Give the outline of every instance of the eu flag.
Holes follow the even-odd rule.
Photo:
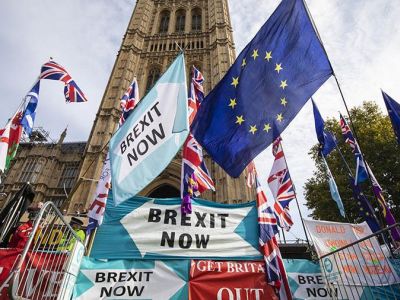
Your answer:
[[[262,151],[274,141],[290,123],[307,101],[333,73],[330,63],[309,19],[306,9],[302,0],[283,0],[275,11],[252,40],[244,49],[224,77],[208,95],[203,102],[192,125],[192,131],[196,139],[207,151],[216,162],[231,176],[238,177],[246,166]]]
[[[394,131],[396,136],[397,141],[400,145],[400,104],[398,103],[388,95],[384,92],[382,90],[382,93],[388,112],[392,125]]]
[[[334,135],[330,132],[325,130],[325,126],[324,121],[320,113],[318,108],[312,98],[313,109],[314,115],[315,127],[319,144],[319,152],[324,156],[326,156],[335,148],[336,144],[336,139]]]

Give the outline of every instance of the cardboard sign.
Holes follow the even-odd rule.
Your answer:
[[[266,283],[265,276],[264,261],[222,261],[200,260],[192,260],[190,274],[189,295],[189,299],[194,300],[207,300],[211,299],[222,300],[250,300],[273,299],[278,299],[271,286]]]
[[[399,283],[400,279],[394,270],[390,262],[382,250],[376,238],[372,237],[359,243],[352,247],[348,247],[345,251],[339,251],[332,255],[323,258],[321,262],[321,266],[326,275],[327,279],[330,283],[349,286],[381,286]],[[359,224],[354,224],[320,221],[304,220],[309,231],[319,257],[352,243],[372,234],[372,233],[366,222]]]
[[[84,258],[77,281],[74,292],[74,299],[79,300],[116,299],[160,299],[183,300],[187,299],[187,283],[188,277],[189,261],[185,260],[172,260],[167,262],[146,260],[137,261],[129,260],[118,260],[106,262],[88,258]]]
[[[162,259],[179,257],[184,258],[204,258],[227,259],[237,258],[244,259],[258,259],[262,257],[258,249],[258,235],[257,214],[254,202],[235,205],[228,205],[197,199],[192,202],[192,214],[184,215],[180,212],[181,198],[156,200],[147,198],[134,197],[116,207],[112,206],[112,200],[109,198],[104,222],[97,232],[91,254],[95,258],[120,259],[145,258]]]

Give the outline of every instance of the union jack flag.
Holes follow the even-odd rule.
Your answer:
[[[41,69],[41,73],[39,79],[47,79],[61,81],[65,83],[64,91],[66,102],[86,102],[87,98],[77,85],[65,68],[53,61],[49,61],[43,65]]]
[[[257,192],[257,207],[258,213],[259,235],[259,241],[260,249],[263,255],[265,264],[265,274],[267,283],[274,287],[276,291],[280,296],[281,299],[292,299],[289,287],[286,273],[276,237],[278,231],[277,220],[275,214],[272,209],[267,203],[267,199],[258,179],[256,175],[255,179]]]
[[[275,214],[277,215],[278,225],[288,231],[293,224],[289,211],[289,204],[292,200],[296,198],[295,190],[292,182],[288,168],[286,162],[283,150],[281,144],[281,139],[280,137],[274,141],[272,149],[273,154],[275,158],[271,171],[268,178],[268,184],[273,195],[275,200],[274,205]]]
[[[354,152],[356,163],[356,168],[355,183],[358,184],[368,179],[368,175],[365,163],[361,153],[361,151],[357,142],[353,135],[351,130],[349,126],[343,116],[340,113],[340,124],[342,132],[343,138],[344,136],[345,142],[351,147],[353,154]]]
[[[108,153],[105,161],[104,161],[101,173],[95,193],[88,211],[89,222],[86,230],[88,236],[91,231],[102,224],[107,203],[108,194],[111,187],[111,167],[110,162],[109,153]],[[136,105],[140,101],[139,97],[139,93],[137,81],[135,76],[132,83],[128,89],[120,100],[121,112],[119,123],[119,127],[121,127],[132,112]]]
[[[193,66],[192,69],[192,79],[189,91],[188,103],[189,111],[189,124],[192,124],[193,121],[198,109],[204,98],[204,91],[203,86],[204,78],[201,72],[198,70]]]
[[[181,177],[181,193],[182,203],[181,208],[183,213],[191,213],[191,198],[198,195],[208,189],[215,190],[214,183],[203,159],[203,151],[201,146],[197,142],[191,133],[190,133],[183,147]],[[191,124],[204,97],[203,85],[204,79],[200,71],[193,67],[192,79],[190,86],[188,99],[189,113],[189,124]]]
[[[131,84],[121,99],[120,103],[121,109],[121,114],[119,122],[119,126],[122,126],[125,121],[129,116],[139,101],[139,91],[136,77],[135,76]]]

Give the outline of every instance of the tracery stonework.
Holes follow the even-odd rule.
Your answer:
[[[195,65],[203,73],[205,80],[204,86],[206,94],[221,79],[235,59],[235,50],[227,0],[202,0],[186,1],[138,0],[135,7],[125,34],[91,132],[81,167],[79,185],[69,204],[68,211],[72,212],[77,205],[82,204],[87,208],[96,187],[96,182],[87,179],[98,179],[107,148],[103,149],[106,145],[116,128],[120,114],[119,105],[119,100],[136,74],[139,85],[140,95],[144,95],[176,56],[180,48],[184,49],[186,62],[187,74],[191,65]],[[238,179],[231,178],[215,163],[206,154],[206,162],[216,186],[216,192],[207,191],[201,197],[210,200],[227,203],[238,203],[254,199],[254,192],[246,187],[244,174]],[[180,190],[181,158],[179,154],[164,172],[141,192],[144,197],[155,193],[159,196],[162,187],[170,186],[169,192]]]

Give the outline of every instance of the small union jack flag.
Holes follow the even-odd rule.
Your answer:
[[[64,91],[66,102],[86,102],[87,98],[77,85],[65,68],[53,61],[49,61],[42,66],[41,70],[40,79],[47,79],[61,81],[65,83]]]
[[[181,193],[182,203],[181,208],[183,213],[191,213],[191,198],[198,195],[208,189],[215,190],[214,183],[203,159],[203,152],[202,148],[195,139],[191,133],[189,135],[183,146],[181,180]],[[200,71],[193,67],[192,79],[191,81],[188,99],[189,113],[189,124],[191,124],[204,97],[203,85],[204,79]],[[197,184],[193,184],[192,180],[196,180]],[[196,189],[192,188],[196,185]]]
[[[192,79],[189,91],[188,103],[189,109],[189,124],[192,124],[193,120],[197,113],[197,111],[204,98],[204,91],[203,86],[204,78],[201,72],[193,66],[192,69]]]
[[[278,221],[278,225],[288,231],[293,224],[293,222],[289,213],[289,204],[296,196],[293,184],[290,175],[286,162],[283,150],[281,144],[281,138],[279,137],[273,144],[272,152],[275,158],[271,171],[268,178],[268,184],[275,199],[274,208]]]
[[[119,126],[122,126],[125,121],[129,116],[139,101],[139,92],[138,85],[136,77],[135,76],[131,84],[121,99],[120,103],[121,109],[121,114],[119,122]]]
[[[358,184],[368,179],[368,175],[365,163],[361,153],[361,151],[357,142],[353,135],[351,130],[349,126],[343,116],[340,113],[340,124],[342,132],[342,134],[344,138],[346,143],[351,147],[353,154],[354,152],[356,163],[356,170],[355,183]]]

